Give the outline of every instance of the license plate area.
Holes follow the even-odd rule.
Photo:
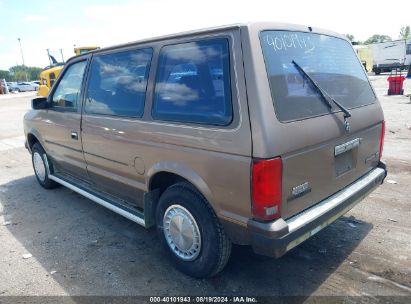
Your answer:
[[[356,167],[357,163],[358,153],[358,149],[361,142],[362,141],[358,138],[355,139],[335,147],[334,151],[335,159],[335,169],[336,177],[342,176],[348,172],[352,171]]]
[[[335,157],[335,167],[336,177],[338,177],[354,169],[356,165],[356,158],[354,155],[354,150],[350,150],[350,151],[345,152]]]

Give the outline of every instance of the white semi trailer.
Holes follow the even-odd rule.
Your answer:
[[[409,67],[411,60],[411,40],[395,40],[397,41],[392,41],[372,44],[371,46],[373,55],[373,70],[376,74],[380,74],[382,72],[390,71],[395,68],[399,68],[403,69]]]

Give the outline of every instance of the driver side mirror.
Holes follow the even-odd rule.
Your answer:
[[[47,97],[40,97],[32,99],[32,109],[37,110],[43,109],[47,109],[49,105],[48,105],[47,101]]]

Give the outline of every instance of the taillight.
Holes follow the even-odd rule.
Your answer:
[[[267,159],[258,159],[253,161],[252,168],[252,209],[255,217],[265,220],[269,220],[281,217],[282,180],[282,160],[279,158]]]
[[[381,160],[383,149],[385,133],[385,121],[382,121],[382,126],[380,140],[379,158],[379,160]]]

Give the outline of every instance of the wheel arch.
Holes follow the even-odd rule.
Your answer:
[[[27,141],[27,147],[31,153],[32,149],[32,148],[35,143],[39,143],[42,147],[44,149],[45,149],[42,138],[39,132],[35,129],[30,129],[27,133],[26,139]]]
[[[202,177],[191,168],[178,162],[172,161],[165,161],[154,164],[147,172],[147,191],[153,191],[159,188],[159,195],[172,185],[179,182],[187,182],[191,184],[204,196],[216,213],[218,213],[219,208],[214,199],[213,193]]]

